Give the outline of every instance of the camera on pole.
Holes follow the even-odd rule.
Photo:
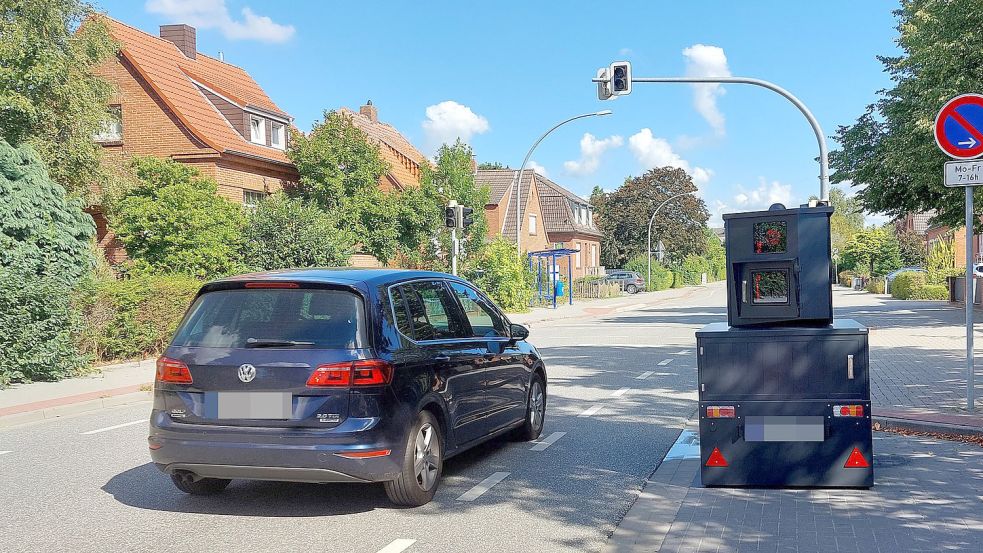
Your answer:
[[[612,63],[608,72],[608,76],[610,84],[609,90],[611,95],[616,96],[627,95],[631,93],[632,83],[631,84],[632,75],[630,62],[624,61],[621,61]]]

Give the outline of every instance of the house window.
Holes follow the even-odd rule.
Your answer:
[[[122,119],[121,106],[117,105],[113,105],[108,107],[108,118],[104,123],[102,129],[93,136],[94,140],[101,143],[108,142],[118,142],[122,141],[123,137]]]
[[[576,248],[575,260],[576,262],[576,268],[581,268],[582,264],[581,257],[581,251],[582,247],[580,243],[577,243]]]
[[[276,122],[272,122],[271,127],[271,146],[281,149],[285,149],[285,125]]]
[[[265,192],[248,190],[243,190],[243,205],[247,208],[252,209],[256,208],[261,201],[266,198],[267,194]]]
[[[250,116],[250,140],[254,143],[266,145],[265,121],[261,118],[253,116]]]
[[[597,267],[597,244],[591,244],[590,251],[590,267]]]
[[[529,215],[528,229],[529,235],[537,235],[537,217],[534,213]]]

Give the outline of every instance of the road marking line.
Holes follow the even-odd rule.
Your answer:
[[[661,366],[665,366],[671,363],[672,360],[670,359],[666,359],[664,360],[659,362],[658,365]]]
[[[103,428],[97,429],[89,431],[83,432],[82,435],[90,435],[100,433],[117,429],[138,424],[143,423],[147,423],[147,419],[143,419],[139,420]]]
[[[601,405],[596,405],[589,408],[580,414],[579,417],[589,417],[595,415],[605,406]]]
[[[688,354],[688,350],[682,350],[678,352],[677,351],[676,355],[684,355]]]
[[[544,439],[535,443],[532,448],[529,449],[532,451],[542,451],[547,449],[551,445],[557,441],[564,436],[567,432],[554,432]]]
[[[0,455],[9,454],[7,453],[12,453],[12,451],[0,451]]]
[[[636,379],[643,380],[647,379],[650,376],[655,372],[653,371],[647,371],[643,373],[636,377]]]
[[[416,543],[416,539],[396,539],[376,553],[400,553]]]
[[[511,472],[496,472],[457,498],[458,501],[473,501],[485,493],[509,476]]]
[[[625,387],[616,391],[611,394],[611,397],[620,397],[626,394],[630,389],[631,388]]]

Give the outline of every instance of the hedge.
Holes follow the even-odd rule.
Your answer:
[[[848,271],[841,271],[838,275],[840,285],[848,287],[852,287],[852,280],[855,274],[851,271],[847,270]]]
[[[914,299],[915,291],[925,286],[926,277],[924,273],[912,271],[907,271],[898,274],[892,282],[891,289],[891,296],[897,299]]]
[[[871,278],[866,287],[866,290],[871,293],[878,294],[885,294],[885,279],[881,277],[874,277],[876,278]]]
[[[949,296],[948,286],[943,285],[931,284],[927,284],[915,290],[911,299],[922,300],[947,300]]]
[[[91,280],[83,287],[78,300],[84,323],[79,340],[79,349],[99,361],[109,361],[156,355],[166,347],[202,282],[192,277],[183,275],[140,275],[122,280],[102,277]]]
[[[625,266],[625,270],[637,272],[641,275],[642,279],[646,281],[646,290],[652,291],[663,290],[673,287],[673,279],[672,272],[661,263],[657,261],[653,258],[651,267],[652,273],[652,283],[647,282],[648,270],[648,257],[644,254],[640,254],[631,259]]]

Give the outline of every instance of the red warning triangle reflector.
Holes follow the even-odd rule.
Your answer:
[[[846,462],[843,468],[869,468],[870,465],[860,451],[858,447],[854,447],[854,448]]]
[[[729,465],[718,448],[715,447],[706,463],[706,466],[711,467],[726,467]]]

